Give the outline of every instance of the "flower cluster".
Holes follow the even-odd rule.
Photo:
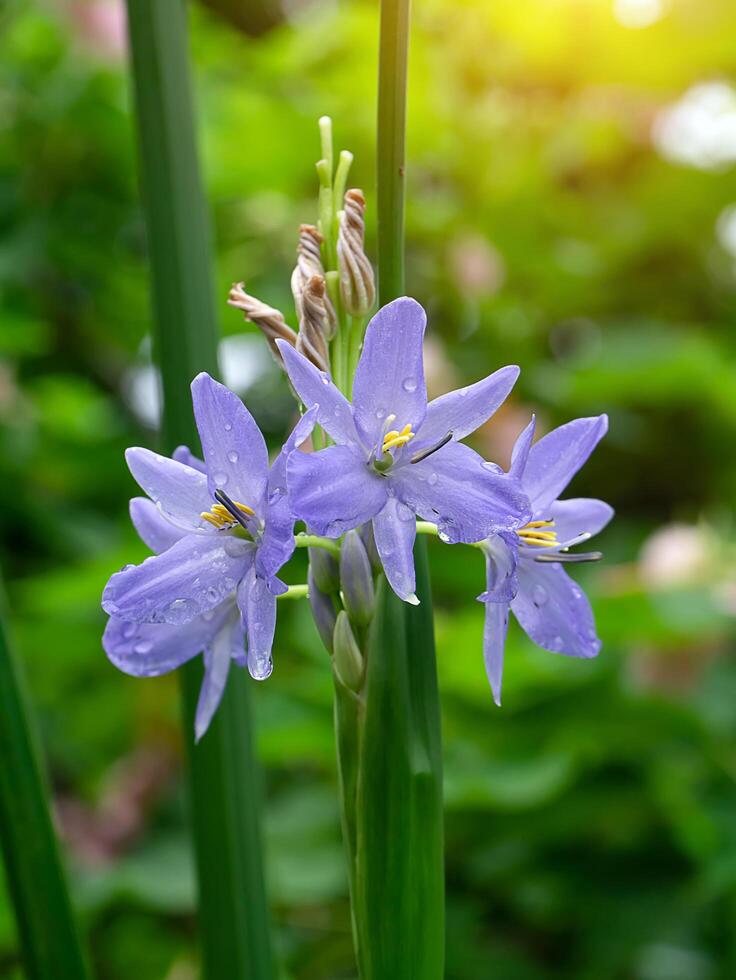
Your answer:
[[[311,545],[308,589],[315,620],[344,685],[360,688],[363,656],[355,636],[371,620],[376,572],[382,570],[398,597],[416,604],[413,547],[418,528],[438,535],[443,542],[472,544],[484,552],[487,569],[485,647],[486,665],[494,696],[498,702],[509,605],[527,634],[543,648],[579,657],[593,657],[600,647],[588,601],[561,566],[597,556],[568,551],[605,526],[613,511],[599,500],[557,500],[607,429],[606,417],[581,419],[560,427],[533,445],[534,420],[518,438],[508,473],[484,459],[461,441],[491,417],[511,391],[520,371],[507,366],[475,384],[427,402],[422,352],[426,318],[419,303],[404,297],[381,309],[368,324],[349,402],[325,370],[285,337],[274,340],[291,382],[306,411],[270,467],[263,435],[239,398],[204,373],[192,383],[194,411],[203,451],[203,461],[181,446],[170,459],[138,447],[127,452],[128,467],[148,497],[131,500],[131,517],[139,534],[155,555],[112,576],[103,594],[103,608],[111,616],[104,635],[105,650],[115,666],[137,676],[161,675],[204,651],[205,672],[196,719],[196,736],[203,735],[221,699],[232,661],[260,680],[271,675],[277,599],[288,590],[277,575],[300,542]],[[312,453],[299,449],[317,426],[332,443]],[[296,521],[306,524],[307,534],[294,536]]]

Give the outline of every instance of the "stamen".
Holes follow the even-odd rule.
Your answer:
[[[602,552],[579,553],[557,552],[553,554],[544,554],[535,555],[533,560],[537,562],[546,563],[582,563],[595,562],[601,560],[603,556]]]
[[[382,448],[382,453],[386,453],[390,449],[402,446],[406,444],[413,439],[415,434],[412,431],[411,423],[407,423],[400,432],[394,429],[387,431],[383,437]],[[395,415],[390,415],[387,419],[387,424],[391,424],[395,420]]]
[[[232,500],[222,490],[218,489],[213,493],[218,503],[213,506],[210,512],[203,512],[200,516],[219,530],[231,526],[236,523],[249,530],[246,518],[255,516],[255,511],[247,505]]]
[[[424,450],[419,451],[413,455],[410,461],[413,464],[417,463],[427,458],[445,446],[453,437],[453,432],[449,431],[438,443]]]
[[[554,528],[554,520],[537,520],[529,523],[515,532],[522,543],[528,546],[546,547],[559,546],[556,530],[540,530],[543,528]]]

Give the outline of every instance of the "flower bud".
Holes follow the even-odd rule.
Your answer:
[[[291,288],[297,312],[300,330],[304,320],[305,291],[310,281],[316,276],[324,278],[325,272],[321,257],[321,248],[324,238],[315,225],[301,224],[299,232],[299,240],[297,248],[297,263],[291,276]],[[333,338],[337,327],[337,316],[329,294],[325,292],[322,329],[327,342]]]
[[[333,647],[333,665],[338,678],[344,686],[357,693],[360,689],[363,677],[364,667],[363,658],[352,630],[347,613],[342,609],[337,617],[334,630]]]
[[[243,311],[245,319],[257,325],[261,330],[267,339],[272,352],[278,363],[282,365],[282,359],[276,343],[276,339],[283,339],[295,347],[297,339],[296,333],[287,325],[283,316],[277,309],[271,307],[245,292],[243,283],[235,283],[231,288],[228,299],[228,304]]]
[[[296,341],[296,349],[322,371],[329,372],[329,357],[327,341],[327,317],[325,301],[327,297],[325,280],[323,275],[314,275],[305,284],[301,297],[300,329]]]
[[[354,316],[363,316],[368,313],[374,304],[376,295],[374,271],[370,262],[364,251],[365,214],[365,197],[360,189],[350,189],[344,195],[344,210],[340,213],[337,252],[340,275],[340,294],[343,305],[348,313]]]
[[[351,530],[345,536],[341,547],[340,560],[340,581],[345,607],[352,621],[360,625],[365,625],[373,615],[375,597],[372,568],[363,542],[357,531]]]
[[[308,597],[314,621],[325,648],[332,654],[333,650],[333,639],[336,623],[336,616],[333,601],[331,596],[320,590],[315,581],[311,564],[308,571]]]
[[[310,569],[317,587],[324,593],[332,593],[338,591],[340,584],[339,566],[335,557],[322,547],[311,547],[308,551]]]

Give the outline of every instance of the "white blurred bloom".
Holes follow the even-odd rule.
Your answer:
[[[711,564],[713,551],[711,538],[706,528],[678,523],[674,523],[659,528],[650,535],[643,545],[639,559],[639,568],[642,581],[649,588],[657,589],[680,586],[703,581]]]
[[[657,22],[665,12],[665,5],[663,0],[614,0],[613,10],[616,20],[624,27],[635,29],[645,28]]]
[[[686,91],[679,101],[661,111],[655,119],[652,136],[655,146],[663,156],[675,162],[686,164],[706,170],[720,169],[736,162],[736,90],[725,82],[714,81],[697,84]]]

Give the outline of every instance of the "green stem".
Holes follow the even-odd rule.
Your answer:
[[[202,370],[217,374],[217,329],[213,298],[209,222],[200,178],[188,67],[185,5],[179,0],[127,0],[140,160],[153,288],[156,357],[161,369],[164,399],[163,439],[166,450],[180,443],[197,444],[189,388],[192,378]],[[180,669],[186,744],[189,750],[191,811],[199,882],[199,922],[203,955],[203,974],[206,980],[271,980],[272,968],[267,905],[262,868],[259,817],[260,780],[253,747],[248,680],[242,671],[233,671],[217,714],[201,744],[194,746],[193,723],[202,675],[201,657]]]
[[[361,980],[442,980],[444,973],[444,885],[441,741],[431,598],[425,540],[419,539],[415,547],[416,589],[420,602],[418,608],[399,601],[381,575],[376,595],[376,607],[365,650],[365,681],[359,698],[350,700],[336,684],[336,721],[344,835],[348,854],[356,950]],[[378,157],[378,223],[380,304],[384,304],[404,293],[404,243],[405,117],[409,12],[408,0],[382,0],[379,77]],[[433,525],[420,521],[422,534],[437,532]]]
[[[4,608],[0,609],[0,840],[5,860],[9,892],[14,906],[27,980],[84,980],[88,974],[74,920],[66,882],[49,808],[49,800],[36,734],[19,667],[11,651],[4,621]]]
[[[438,536],[438,526],[430,522],[421,521],[417,521],[416,532],[419,535],[427,535]]]
[[[297,599],[308,597],[308,586],[305,582],[304,584],[298,584],[289,586],[286,592],[276,597],[280,600]]]
[[[297,548],[302,547],[318,547],[328,551],[336,557],[340,557],[340,545],[334,540],[315,535],[304,533],[300,533],[295,536],[295,544]]]

